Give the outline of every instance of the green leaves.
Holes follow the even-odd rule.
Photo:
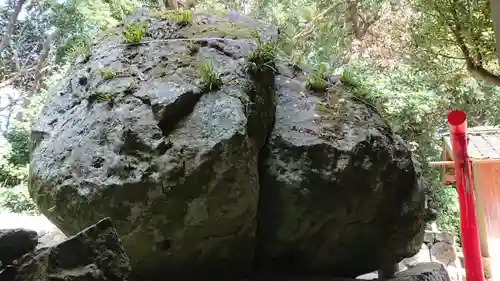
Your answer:
[[[5,209],[10,212],[17,213],[25,213],[38,216],[39,212],[36,206],[29,196],[26,185],[19,185],[11,188],[10,187],[0,186],[0,210]]]
[[[192,23],[193,14],[192,11],[188,10],[183,10],[179,11],[174,11],[162,12],[164,11],[158,12],[158,16],[161,18],[168,20],[172,22],[177,23],[180,25],[187,25],[191,23]]]
[[[123,32],[123,38],[125,43],[129,43],[129,44],[133,43],[137,43],[141,41],[146,34],[148,26],[144,23],[134,23],[126,26]]]
[[[100,67],[99,72],[101,76],[104,80],[109,80],[114,78],[118,75],[116,73],[108,69],[102,68],[101,69]]]
[[[205,84],[205,90],[211,91],[212,90],[218,89],[222,84],[222,80],[220,78],[218,73],[216,73],[211,62],[212,61],[206,61],[200,65],[199,69],[199,73],[202,79]]]
[[[326,90],[326,79],[325,81],[326,76],[324,75],[326,75],[325,71],[323,67],[318,67],[315,71],[314,70],[306,80],[306,84],[305,85],[308,90],[310,90],[318,92],[325,92]]]
[[[59,56],[63,58],[60,59],[68,58],[71,63],[79,56],[84,57],[90,55],[91,51],[92,43],[90,37],[83,35],[70,38],[63,48],[59,48]]]

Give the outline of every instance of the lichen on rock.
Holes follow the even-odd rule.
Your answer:
[[[197,12],[181,21],[143,9],[128,18],[118,27],[107,32],[96,43],[90,56],[76,63],[64,79],[54,88],[33,129],[29,183],[30,193],[43,213],[68,236],[74,234],[104,217],[111,217],[128,255],[135,275],[146,277],[166,273],[173,278],[187,280],[216,273],[219,280],[226,276],[241,276],[264,266],[298,273],[329,274],[351,277],[378,269],[384,263],[397,261],[418,251],[423,234],[423,195],[418,167],[404,141],[393,133],[377,112],[350,95],[339,83],[330,85],[327,92],[319,94],[305,89],[305,70],[271,59],[278,33],[277,29],[233,12],[222,15]],[[216,87],[208,87],[199,70],[208,61],[220,82]],[[132,24],[145,26],[145,32],[127,41],[122,31]]]

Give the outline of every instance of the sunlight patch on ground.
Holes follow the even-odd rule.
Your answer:
[[[0,212],[0,229],[4,229],[23,228],[34,230],[36,231],[49,230],[56,228],[46,217],[42,215],[36,216],[25,215],[13,213],[5,212]]]

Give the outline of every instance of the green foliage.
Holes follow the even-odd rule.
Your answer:
[[[145,35],[147,31],[148,26],[144,23],[134,23],[126,26],[123,32],[123,38],[125,43],[137,43],[143,40],[143,38]]]
[[[11,144],[11,150],[8,156],[8,160],[12,165],[17,166],[26,166],[29,162],[29,137],[30,133],[28,129],[19,126],[15,126],[15,127],[8,131],[5,135],[6,140]]]
[[[92,44],[90,39],[85,34],[80,36],[73,36],[57,50],[57,58],[58,62],[63,62],[67,61],[72,62],[78,57],[83,57],[87,56],[91,54],[91,50]]]
[[[326,90],[326,81],[325,79],[326,75],[325,71],[323,67],[319,67],[309,75],[309,76],[306,80],[306,88],[313,91],[320,92],[325,92]]]
[[[28,146],[29,132],[27,128],[20,126],[15,126],[5,134],[5,138],[2,137],[0,155],[0,210],[6,210],[12,212],[37,213],[37,208],[31,200],[27,192],[26,185],[28,172],[29,152]]]
[[[260,35],[257,34],[256,38],[257,40],[257,44],[256,48],[253,52],[249,54],[247,58],[250,63],[251,61],[251,66],[252,70],[258,71],[262,71],[266,68],[274,69],[274,60],[276,56],[277,47],[277,43],[275,42],[268,43],[264,42],[260,39]]]
[[[295,66],[299,66],[300,67],[304,62],[304,54],[292,54],[290,59],[291,63]]]
[[[114,94],[108,93],[92,93],[88,98],[89,104],[95,103],[108,102],[113,101],[115,96]]]
[[[433,200],[433,206],[438,210],[437,223],[443,231],[452,233],[456,235],[460,235],[460,219],[459,208],[458,195],[455,188],[448,188],[440,187],[438,188],[432,189],[431,197],[438,200]],[[458,242],[460,246],[460,239],[458,239]]]
[[[74,6],[78,12],[83,16],[84,22],[82,23],[89,25],[93,28],[97,28],[99,30],[105,30],[111,27],[115,26],[129,14],[138,8],[144,5],[144,1],[136,0],[115,0],[111,1],[101,0],[67,0],[67,3],[64,3],[64,6]],[[70,18],[74,14],[70,13],[66,16]]]
[[[222,85],[222,81],[219,76],[215,71],[211,62],[212,61],[205,61],[207,62],[202,63],[199,68],[199,73],[208,90],[212,90],[217,89]]]
[[[23,182],[27,180],[28,165],[22,166],[15,166],[10,163],[4,158],[0,158],[0,180],[4,185],[9,186],[14,186]]]
[[[38,216],[39,212],[34,202],[30,198],[25,185],[19,185],[14,187],[0,187],[0,210],[4,209],[10,212],[19,213],[24,213]]]
[[[112,79],[116,77],[117,75],[116,73],[110,70],[102,68],[100,68],[99,71],[100,74],[103,79],[106,80]]]
[[[158,15],[159,17],[175,23],[177,23],[181,25],[187,25],[192,23],[193,14],[192,11],[188,10],[177,10],[175,11],[163,12],[159,12]]]
[[[82,38],[80,39],[75,41],[71,46],[68,51],[67,56],[74,60],[78,57],[84,57],[90,55],[91,51],[91,47],[92,45],[89,38]]]
[[[29,159],[29,130],[20,126],[15,126],[7,132],[4,137],[1,138],[0,151],[0,183],[9,187],[15,186],[27,180],[27,176]]]
[[[350,92],[353,96],[366,104],[371,107],[376,111],[383,117],[387,118],[384,109],[384,105],[383,103],[387,101],[382,93],[377,93],[377,90],[370,87],[370,85],[366,85],[363,81],[364,77],[357,72],[347,69],[342,72],[340,80],[345,87],[350,90]]]
[[[423,0],[412,0],[411,3],[413,8],[419,12],[414,21],[411,29],[413,58],[417,59],[417,56],[422,56],[419,61],[430,59],[429,64],[439,68],[440,61],[446,61],[456,64],[462,64],[467,56],[476,63],[482,63],[484,67],[494,70],[498,70],[497,58],[495,53],[494,34],[490,8],[488,0],[469,1],[463,0],[439,0],[430,2]],[[464,54],[463,47],[467,48],[468,54]],[[495,61],[493,66],[491,61]]]

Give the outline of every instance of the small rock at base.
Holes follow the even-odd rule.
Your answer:
[[[0,262],[5,265],[11,264],[15,259],[19,258],[30,251],[34,249],[38,243],[38,235],[36,231],[24,229],[8,229],[0,230]]]
[[[83,280],[88,281],[127,280],[131,270],[129,259],[124,250],[121,244],[116,231],[110,219],[106,218],[62,242],[49,247],[41,248],[34,251],[25,256],[24,263],[19,266],[14,281],[38,280],[65,281],[78,281]]]
[[[389,280],[406,281],[451,281],[449,274],[444,265],[434,262],[430,262],[424,263],[417,264],[407,270],[397,273],[395,277]]]

